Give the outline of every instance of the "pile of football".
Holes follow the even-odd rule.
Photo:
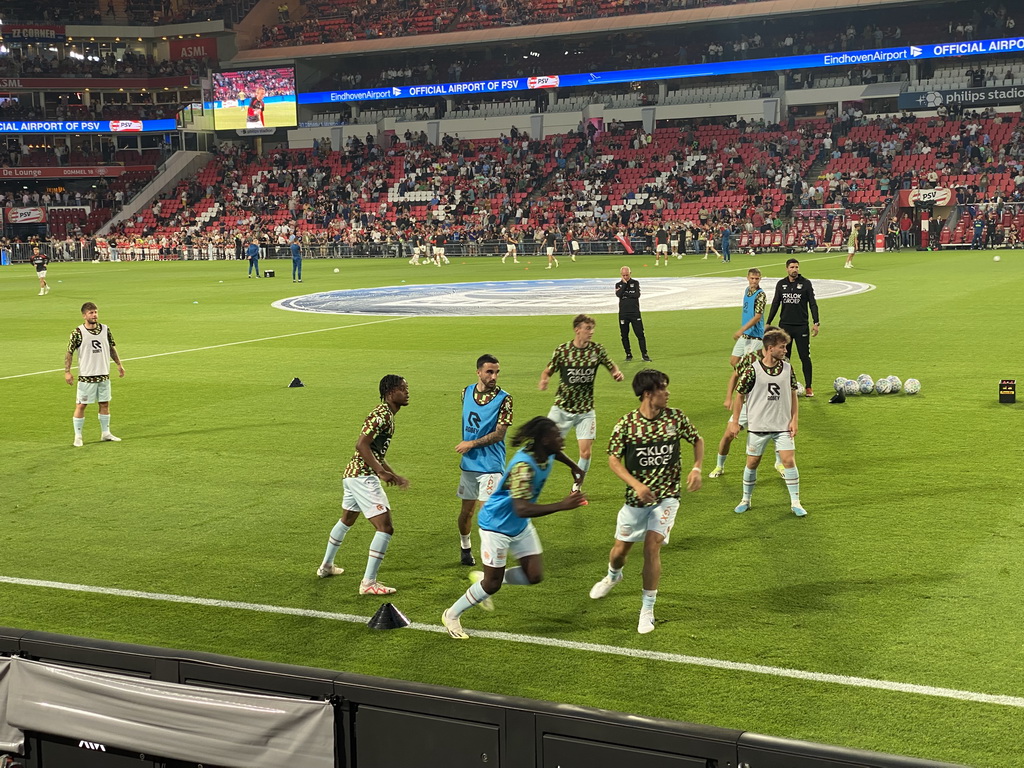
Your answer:
[[[847,396],[876,394],[880,395],[893,394],[904,392],[908,395],[917,395],[921,389],[921,382],[913,377],[902,382],[897,376],[892,375],[874,380],[867,374],[861,374],[855,379],[848,379],[844,377],[837,377],[834,382],[834,388],[836,392],[842,392]]]

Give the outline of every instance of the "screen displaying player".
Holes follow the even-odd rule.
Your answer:
[[[213,101],[211,105],[215,130],[229,130],[271,127],[293,127],[297,125],[297,116],[294,67],[280,67],[268,69],[227,71],[213,73]]]

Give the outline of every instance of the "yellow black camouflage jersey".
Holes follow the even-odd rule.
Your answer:
[[[569,413],[585,413],[594,409],[594,383],[598,367],[602,365],[611,371],[614,365],[605,349],[602,345],[592,341],[582,348],[577,347],[571,341],[558,346],[554,351],[548,369],[559,374],[560,380],[554,405]]]
[[[394,415],[386,403],[381,403],[366,417],[360,435],[370,436],[371,441],[370,448],[372,453],[379,462],[383,463],[389,446],[395,430],[395,422]],[[371,475],[376,475],[375,471],[370,467],[356,451],[344,470],[343,477],[347,478]]]
[[[666,407],[656,418],[648,419],[638,409],[630,412],[621,418],[614,428],[609,442],[608,453],[618,458],[633,476],[648,487],[654,495],[656,503],[666,498],[678,498],[681,491],[681,469],[680,440],[693,444],[700,439],[700,434],[681,410]],[[641,507],[647,505],[642,502],[631,487],[627,486],[625,494],[625,503],[630,506]]]

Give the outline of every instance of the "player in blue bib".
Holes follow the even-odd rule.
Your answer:
[[[465,639],[469,636],[462,628],[460,618],[467,609],[478,605],[486,610],[493,610],[491,596],[498,592],[502,584],[525,585],[538,583],[543,577],[542,547],[531,519],[582,506],[586,498],[576,490],[558,502],[543,504],[536,503],[556,460],[568,465],[576,483],[581,481],[584,472],[563,453],[564,439],[554,421],[545,417],[535,417],[519,429],[512,440],[513,447],[519,447],[501,476],[496,489],[485,502],[478,515],[484,571],[474,571],[469,575],[474,584],[453,605],[442,613],[442,622],[452,638]],[[517,566],[505,568],[510,554],[519,562]]]
[[[481,502],[485,502],[495,490],[504,470],[506,458],[504,440],[508,428],[513,422],[512,397],[498,386],[500,367],[498,358],[486,353],[477,359],[478,382],[469,386],[463,391],[462,428],[462,439],[454,448],[461,455],[460,466],[461,473],[457,493],[462,502],[458,521],[462,565],[475,566],[470,536],[473,516]]]
[[[766,295],[759,285],[761,278],[761,271],[756,268],[750,268],[747,275],[748,287],[743,294],[742,323],[741,328],[732,335],[735,342],[730,359],[730,364],[733,369],[743,356],[761,349],[763,345],[764,327],[764,314],[766,303]]]

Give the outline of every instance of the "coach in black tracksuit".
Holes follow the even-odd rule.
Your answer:
[[[812,364],[809,348],[809,338],[818,334],[819,328],[819,320],[818,309],[811,282],[799,273],[799,260],[790,257],[786,263],[788,276],[778,282],[766,324],[772,324],[777,313],[781,310],[779,326],[789,334],[792,340],[786,353],[792,361],[792,349],[795,342],[801,360],[807,397],[813,397],[812,382]],[[813,325],[808,329],[808,313],[813,321]]]
[[[620,271],[620,281],[615,284],[615,293],[619,301],[619,320],[622,344],[626,355],[626,361],[632,361],[632,356],[629,335],[631,326],[637,338],[643,361],[651,361],[648,354],[643,324],[641,316],[639,301],[641,293],[638,281],[631,278],[631,271],[629,267],[623,266]]]

